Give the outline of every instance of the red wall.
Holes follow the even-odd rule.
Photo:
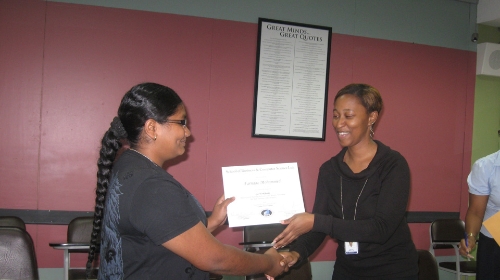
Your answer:
[[[85,211],[92,211],[93,205],[99,141],[115,115],[121,97],[133,85],[146,81],[162,83],[175,89],[186,103],[192,136],[186,154],[171,164],[167,169],[193,193],[209,211],[222,191],[221,166],[298,162],[306,209],[310,212],[314,200],[317,171],[320,165],[341,150],[331,127],[327,125],[326,142],[251,138],[253,108],[257,31],[257,24],[166,14],[28,0],[0,0],[0,127],[3,133],[0,148],[0,208]],[[409,211],[423,211],[464,212],[467,206],[467,189],[465,180],[470,167],[473,99],[476,54],[472,52],[384,40],[332,34],[329,94],[327,118],[329,124],[332,116],[332,101],[336,91],[348,83],[357,82],[370,83],[381,91],[386,106],[376,129],[376,138],[402,153],[409,162],[412,174],[412,190]],[[51,249],[48,242],[65,240],[66,226],[28,225],[28,229],[35,242],[40,267],[62,267],[62,252]],[[418,248],[429,248],[428,224],[411,224],[412,234]],[[216,235],[221,241],[238,246],[242,234],[240,229],[226,228]],[[335,244],[330,240],[312,260],[333,260]]]

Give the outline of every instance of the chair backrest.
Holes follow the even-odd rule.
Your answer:
[[[93,227],[94,216],[84,216],[82,217],[77,217],[70,221],[68,225],[67,236],[67,243],[81,243],[90,244],[91,235]],[[86,279],[85,272],[85,268],[76,268],[71,266],[70,261],[70,253],[82,253],[87,254],[90,249],[68,249],[68,258],[65,262],[65,266],[68,270],[67,273],[69,279]],[[98,269],[94,268],[91,271],[91,275],[89,279],[97,279],[97,275]],[[97,255],[99,252],[97,248]]]
[[[462,260],[459,251],[460,241],[464,238],[465,228],[464,222],[461,219],[457,218],[455,219],[439,219],[432,222],[429,230],[431,242],[429,250],[434,256],[435,249],[453,249],[455,256],[455,261],[442,261],[438,262],[439,269],[456,274],[456,279],[460,280],[462,276],[475,276],[476,267],[476,261],[466,261]]]
[[[279,235],[286,227],[286,225],[278,224],[265,224],[267,225],[248,226],[244,227],[243,234],[243,242],[246,243],[252,242],[265,243],[271,243],[277,235]]]
[[[418,278],[420,280],[439,280],[439,275],[437,262],[434,256],[427,250],[424,250],[421,249],[417,250],[419,258],[418,259],[418,265],[419,269]]]
[[[75,218],[68,223],[67,238],[67,243],[90,243],[91,235],[93,227],[93,216],[87,216],[85,217],[79,217]]]
[[[0,216],[0,226],[7,227],[15,227],[20,228],[24,230],[26,230],[25,223],[22,219],[16,216]]]
[[[15,227],[0,227],[0,279],[39,279],[37,263],[35,251],[32,239],[28,232],[22,229]]]
[[[430,228],[431,242],[460,242],[460,240],[464,238],[465,228],[464,222],[460,219],[439,219],[432,222]]]

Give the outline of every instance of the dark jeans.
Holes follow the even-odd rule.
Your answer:
[[[500,280],[500,247],[495,240],[484,235],[480,232],[479,237],[477,253],[477,267],[476,280]]]

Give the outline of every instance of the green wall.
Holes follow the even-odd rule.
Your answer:
[[[471,163],[482,157],[483,157],[500,149],[500,137],[498,133],[500,129],[500,77],[487,76],[483,75],[477,75],[476,80],[474,106],[473,137]],[[488,42],[500,44],[500,30],[496,27],[482,25],[478,25],[479,38],[478,43]]]

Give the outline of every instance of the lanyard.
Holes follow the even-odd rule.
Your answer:
[[[368,178],[367,178],[363,185],[362,189],[359,194],[356,201],[354,213],[354,221],[356,217],[356,215],[358,202],[361,195],[365,187],[368,180]],[[345,219],[344,216],[343,198],[343,191],[342,180],[342,176],[340,176],[341,195],[341,202],[342,218]]]

